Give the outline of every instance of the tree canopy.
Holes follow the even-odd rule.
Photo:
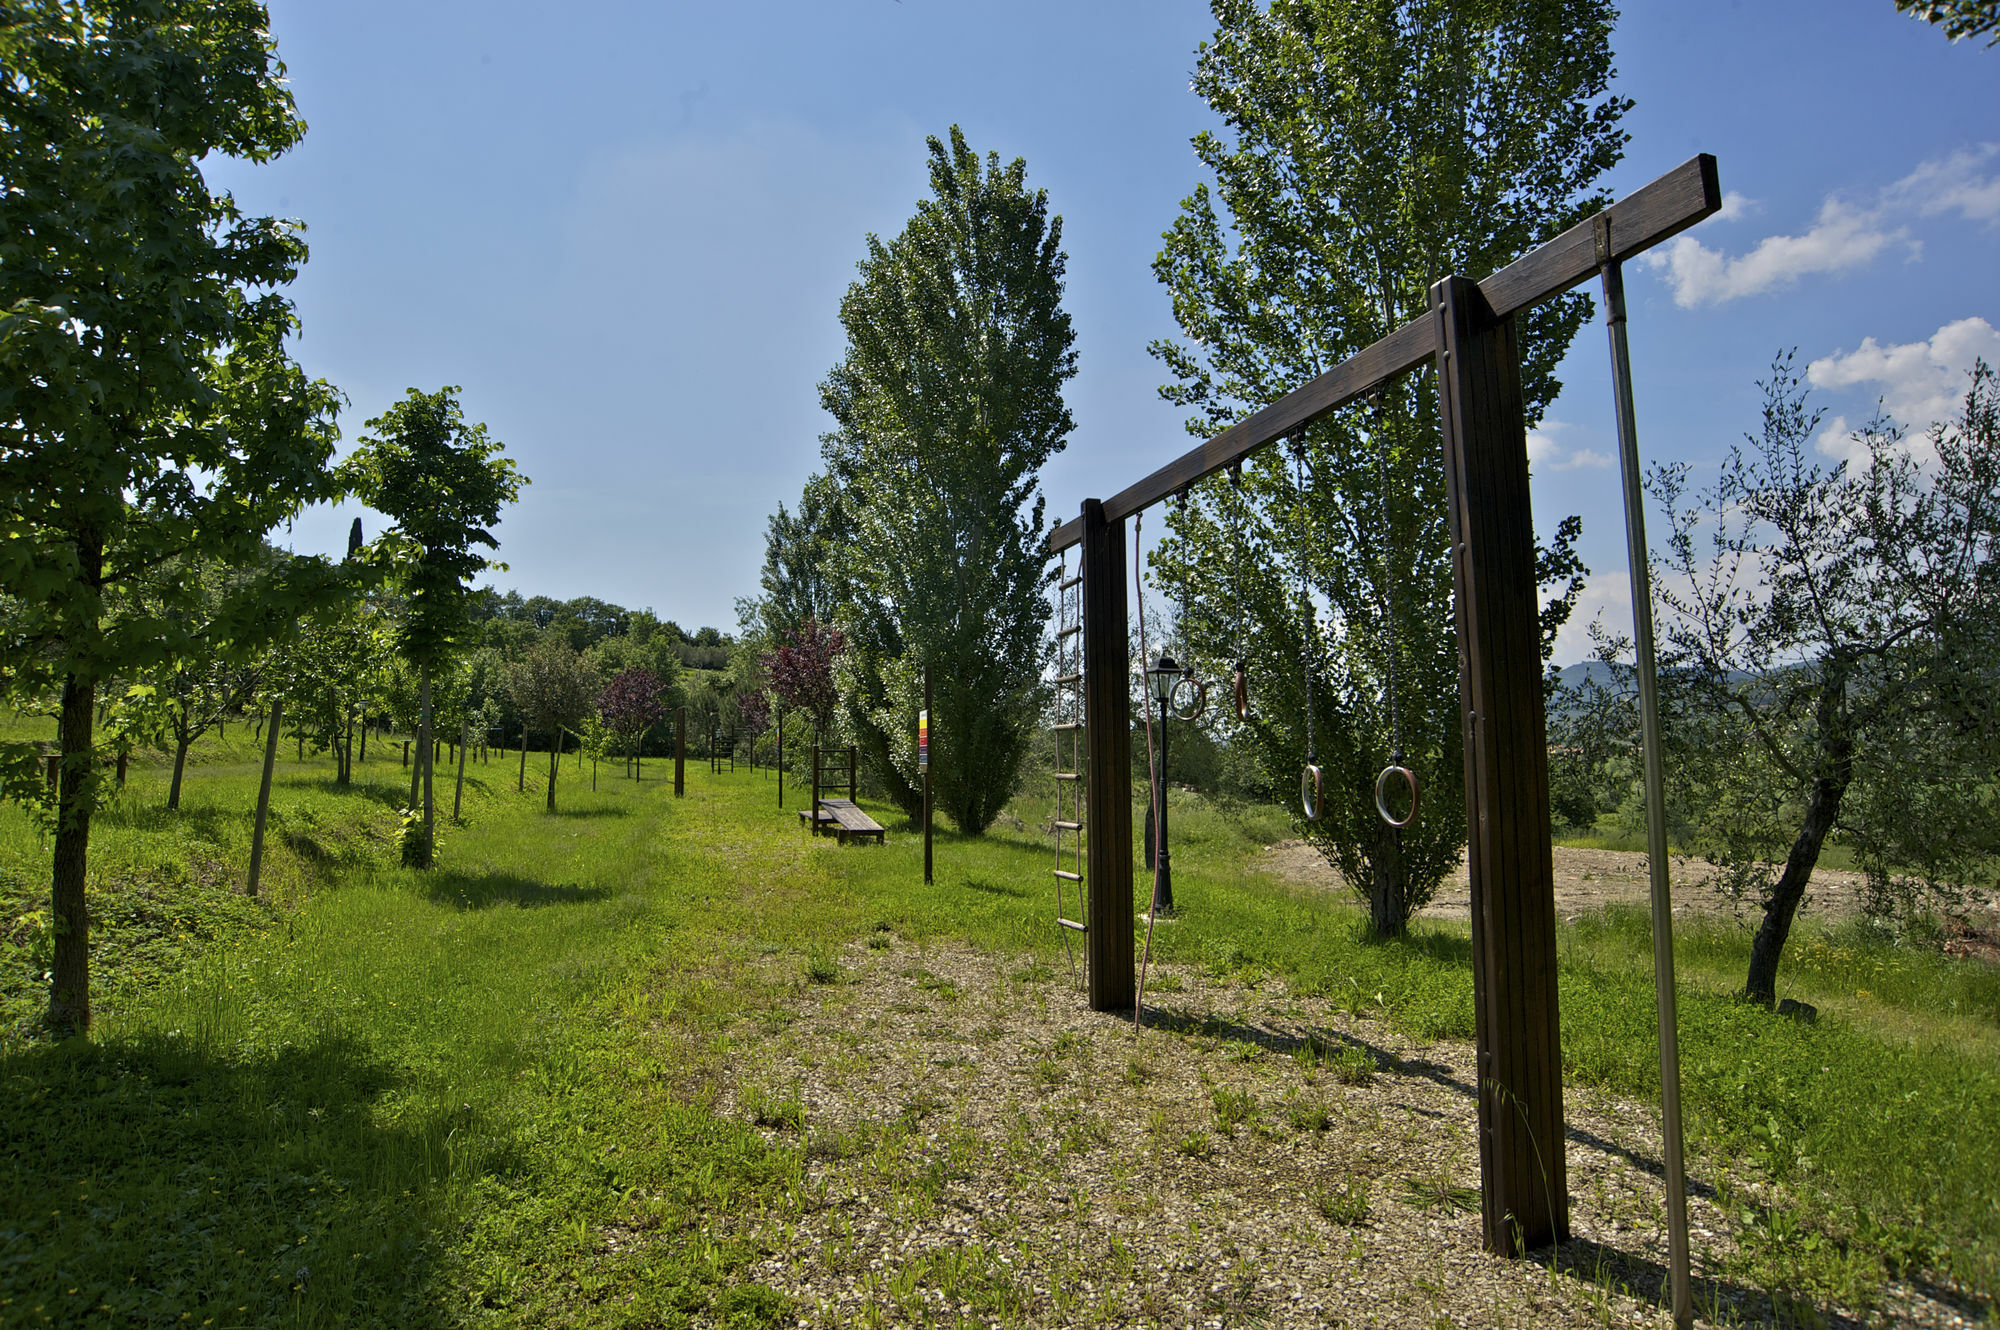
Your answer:
[[[1194,138],[1195,155],[1214,177],[1185,199],[1155,263],[1184,338],[1153,346],[1172,376],[1161,395],[1189,409],[1188,431],[1205,438],[1315,377],[1427,309],[1430,284],[1455,272],[1479,279],[1602,205],[1594,183],[1622,154],[1625,101],[1610,94],[1612,6],[1605,0],[1537,0],[1508,7],[1454,0],[1213,0],[1216,35],[1199,50],[1193,86],[1225,123]],[[1191,607],[1180,631],[1198,659],[1219,674],[1247,659],[1254,719],[1241,733],[1279,788],[1289,787],[1308,758],[1305,670],[1313,671],[1311,746],[1326,775],[1325,813],[1301,829],[1369,899],[1374,927],[1394,934],[1451,870],[1464,843],[1462,743],[1445,484],[1434,379],[1426,370],[1385,386],[1378,400],[1325,416],[1302,434],[1303,463],[1276,447],[1251,460],[1238,489],[1222,476],[1201,485],[1184,511],[1170,508],[1154,575]],[[1522,315],[1522,386],[1531,423],[1560,390],[1552,372],[1591,307],[1573,294]],[[1371,788],[1399,742],[1427,785],[1422,818],[1398,834],[1377,818]],[[1557,594],[1542,627],[1549,645],[1578,588],[1574,523],[1563,523],[1539,570]]]
[[[982,832],[1013,792],[1040,697],[1045,571],[1039,470],[1064,444],[1073,424],[1061,390],[1076,371],[1073,329],[1062,305],[1064,266],[1061,219],[1050,214],[1045,191],[1027,187],[1025,161],[981,160],[955,126],[948,141],[929,140],[931,190],[903,231],[886,244],[871,235],[860,275],[840,304],[848,348],[822,386],[822,402],[839,427],[823,439],[828,475],[837,486],[846,539],[833,551],[842,601],[836,616],[850,647],[841,665],[843,711],[870,763],[899,805],[914,811],[919,800],[914,731],[924,668],[933,672],[935,728],[952,755],[933,772],[935,804],[966,832]]]
[[[118,591],[175,558],[200,556],[238,567],[258,560],[265,532],[341,487],[329,470],[339,395],[290,361],[284,342],[296,325],[281,291],[307,257],[297,224],[244,215],[230,195],[210,190],[201,163],[213,155],[268,162],[304,134],[261,4],[251,0],[87,0],[63,5],[5,3],[0,14],[0,380],[0,593],[14,599],[0,654],[0,677],[10,689],[61,687],[63,767],[51,886],[57,941],[49,1018],[61,1028],[88,1027],[88,922],[83,895],[94,784],[92,721],[99,686],[116,671],[161,664],[188,646],[173,596],[128,600],[118,615],[107,612]],[[245,583],[215,617],[215,640],[246,649],[289,621],[334,577],[325,561],[290,560]]]

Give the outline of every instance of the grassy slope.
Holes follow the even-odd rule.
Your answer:
[[[566,764],[555,817],[514,789],[512,762],[475,769],[464,828],[444,831],[440,869],[417,875],[392,868],[393,805],[405,790],[393,757],[368,763],[356,788],[334,790],[325,761],[281,764],[270,906],[230,893],[246,851],[254,778],[248,746],[207,745],[178,819],[163,815],[164,772],[142,769],[93,842],[101,1023],[91,1046],[0,1045],[0,1324],[165,1323],[672,1324],[696,1313],[751,1325],[777,1316],[777,1295],[737,1283],[749,1247],[720,1217],[796,1210],[799,1155],[707,1110],[711,1070],[731,1054],[736,1017],[784,1006],[819,950],[886,921],[907,937],[953,937],[1067,966],[1050,921],[1046,842],[1018,825],[974,842],[940,833],[938,885],[920,885],[920,844],[893,819],[884,850],[807,841],[763,774],[715,778],[696,765],[679,802],[658,763],[638,787],[602,771],[597,794]],[[1881,948],[1824,966],[1833,975],[1865,964],[1903,975],[1902,987],[1873,978],[1872,1010],[1898,1013],[1909,1038],[1884,1037],[1881,1023],[1782,1024],[1730,1002],[1719,983],[1694,983],[1682,1004],[1688,1114],[1696,1138],[1795,1188],[1805,1226],[1745,1203],[1745,1234],[1759,1278],[1853,1298],[1898,1259],[1949,1267],[1990,1297],[2000,1284],[2000,1187],[1990,1175],[1990,1142],[2000,1138],[2000,1080],[1983,1043],[1929,1043],[1938,991],[1965,1003],[1954,1019],[1986,1034],[2000,1025],[1995,986],[1972,970]],[[1270,969],[1433,1036],[1470,1037],[1471,997],[1465,930],[1441,924],[1388,946],[1363,939],[1354,911],[1241,871],[1245,851],[1284,833],[1275,813],[1189,807],[1176,813],[1176,891],[1184,916],[1155,939],[1160,954],[1231,973]],[[1565,931],[1564,1044],[1572,1076],[1641,1095],[1657,1082],[1644,921],[1614,915]],[[17,1023],[37,1005],[35,909],[47,852],[32,824],[11,808],[0,816],[0,1020]],[[1711,929],[1683,948],[1697,979],[1740,971],[1740,940]],[[797,977],[773,986],[742,962],[775,951],[798,956]]]

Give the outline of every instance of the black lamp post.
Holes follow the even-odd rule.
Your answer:
[[[1164,652],[1146,672],[1150,691],[1159,708],[1160,716],[1158,763],[1154,784],[1154,793],[1157,823],[1155,843],[1156,882],[1152,906],[1154,914],[1172,914],[1174,910],[1168,844],[1166,785],[1167,775],[1167,740],[1169,705],[1175,686],[1183,676],[1182,667]]]

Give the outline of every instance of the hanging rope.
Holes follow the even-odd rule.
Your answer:
[[[1250,717],[1246,646],[1244,628],[1244,591],[1242,583],[1242,541],[1239,521],[1242,507],[1242,467],[1239,461],[1228,468],[1232,491],[1232,589],[1235,602],[1236,660],[1233,687],[1234,712],[1238,721],[1247,723]]]
[[[1199,719],[1206,707],[1206,683],[1198,679],[1191,658],[1183,662],[1181,678],[1174,684],[1169,697],[1169,708],[1174,718],[1190,723]],[[1176,633],[1181,638],[1184,650],[1189,649],[1186,632],[1191,576],[1191,568],[1190,575],[1184,575],[1180,582],[1176,626]],[[1183,519],[1183,539],[1185,539],[1185,517],[1188,501],[1188,491],[1183,487],[1176,496],[1177,508]]]
[[[1390,827],[1399,829],[1413,822],[1420,803],[1420,787],[1414,772],[1406,766],[1400,722],[1399,643],[1396,612],[1397,580],[1392,573],[1393,539],[1389,457],[1383,393],[1379,389],[1372,395],[1373,419],[1381,494],[1381,575],[1384,588],[1384,637],[1387,660],[1386,674],[1392,750],[1391,764],[1380,773],[1375,784],[1375,800],[1378,814]],[[1390,784],[1400,779],[1409,789],[1409,810],[1398,819],[1387,802]]]
[[[1159,771],[1155,753],[1152,708],[1149,702],[1142,706],[1146,716],[1148,771],[1153,775],[1151,809],[1154,836],[1153,883],[1147,915],[1147,929],[1134,1011],[1135,1038],[1140,1030],[1145,982],[1149,965],[1153,930],[1158,914],[1160,821],[1164,796],[1165,772]],[[1139,615],[1142,667],[1149,658],[1143,585],[1143,509],[1134,519],[1134,572],[1136,601]]]
[[[1316,821],[1321,814],[1323,774],[1316,762],[1313,707],[1313,664],[1316,615],[1311,601],[1307,563],[1309,551],[1308,477],[1304,437],[1298,436],[1291,440],[1297,471],[1298,551],[1299,591],[1304,618],[1303,649],[1306,743],[1306,763],[1301,776],[1300,798],[1302,811],[1307,821]]]

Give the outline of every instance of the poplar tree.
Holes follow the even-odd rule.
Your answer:
[[[1216,34],[1199,48],[1192,86],[1224,123],[1193,138],[1196,156],[1214,179],[1186,197],[1155,262],[1183,336],[1152,346],[1173,377],[1161,396],[1190,410],[1188,431],[1204,439],[1305,383],[1425,311],[1430,284],[1454,272],[1480,279],[1603,205],[1594,182],[1622,156],[1624,100],[1611,95],[1610,0],[1271,0],[1213,0]],[[1181,633],[1213,674],[1247,659],[1254,719],[1240,733],[1277,787],[1293,789],[1307,757],[1305,669],[1311,660],[1313,753],[1325,773],[1324,814],[1299,827],[1369,902],[1374,929],[1396,935],[1452,870],[1464,845],[1462,740],[1444,473],[1434,376],[1425,370],[1388,385],[1378,401],[1329,414],[1303,433],[1307,483],[1284,448],[1264,449],[1246,470],[1240,492],[1221,476],[1202,484],[1184,513],[1170,507],[1155,576],[1191,606]],[[1522,385],[1531,425],[1560,391],[1553,370],[1591,309],[1588,297],[1570,294],[1521,315]],[[1377,817],[1372,786],[1395,750],[1397,729],[1406,761],[1427,783],[1420,819],[1398,834]],[[1542,622],[1546,654],[1580,587],[1573,520],[1542,553],[1542,579],[1558,591]]]
[[[839,311],[848,347],[820,390],[838,429],[824,438],[824,454],[848,538],[832,552],[842,600],[835,616],[849,647],[839,664],[842,712],[864,754],[898,805],[913,815],[921,805],[914,732],[925,666],[933,673],[934,725],[943,758],[933,770],[935,805],[967,833],[983,833],[1014,789],[1040,699],[1047,569],[1040,469],[1063,446],[1073,424],[1061,388],[1077,372],[1071,323],[1061,306],[1064,268],[1060,218],[1050,215],[1045,191],[1028,189],[1025,160],[979,159],[955,125],[947,142],[929,139],[931,192],[901,233],[885,244],[875,236]]]
[[[50,905],[56,935],[47,1020],[60,1032],[90,1026],[88,850],[98,779],[93,721],[101,690],[114,675],[138,673],[194,651],[185,616],[193,585],[141,599],[129,590],[176,559],[246,568],[262,560],[264,533],[340,489],[329,471],[339,394],[302,374],[284,347],[296,324],[282,290],[307,258],[297,225],[242,213],[230,195],[211,191],[200,164],[212,156],[266,162],[292,147],[305,131],[284,81],[264,6],[252,0],[76,0],[65,4],[0,1],[0,580],[11,610],[0,638],[0,684],[16,695],[60,690],[61,772],[55,808]],[[246,649],[298,615],[334,574],[324,561],[290,560],[239,582],[214,617],[210,646]]]

